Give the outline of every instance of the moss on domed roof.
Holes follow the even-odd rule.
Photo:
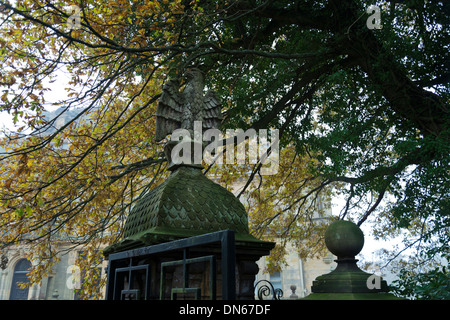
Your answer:
[[[176,169],[162,184],[151,190],[138,201],[128,217],[124,229],[124,240],[105,249],[105,254],[178,239],[206,233],[228,229],[234,230],[237,239],[258,241],[249,234],[248,227],[248,216],[242,203],[230,192],[218,184],[205,177],[200,169],[182,166]]]

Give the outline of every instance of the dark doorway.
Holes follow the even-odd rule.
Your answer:
[[[13,276],[10,296],[10,300],[27,300],[28,296],[29,288],[25,288],[23,289],[19,287],[19,283],[28,283],[29,281],[27,274],[31,267],[31,263],[26,259],[22,259],[17,262],[15,267]]]

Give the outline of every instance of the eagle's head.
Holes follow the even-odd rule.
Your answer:
[[[188,82],[193,81],[191,80],[198,81],[201,83],[203,83],[204,74],[200,69],[193,67],[194,68],[189,68],[185,73],[185,77]]]

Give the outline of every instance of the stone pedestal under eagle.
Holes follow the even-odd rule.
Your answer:
[[[213,91],[208,91],[204,96],[203,91],[204,85],[202,71],[196,68],[190,68],[185,74],[186,83],[184,89],[180,90],[180,84],[178,80],[169,80],[163,88],[162,94],[158,104],[156,115],[156,126],[155,135],[156,141],[160,141],[164,139],[176,129],[188,129],[191,133],[194,128],[194,121],[201,121],[203,130],[214,128],[219,129],[222,118],[220,102],[216,95]]]

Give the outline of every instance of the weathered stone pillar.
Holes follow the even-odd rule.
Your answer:
[[[362,250],[364,243],[364,237],[363,233],[357,225],[348,221],[338,220],[331,224],[328,228],[325,234],[325,240],[327,248],[339,258],[336,261],[338,265],[334,271],[316,278],[311,288],[312,294],[302,299],[321,300],[357,300],[400,299],[389,293],[386,281],[379,278],[375,287],[371,285],[371,279],[376,276],[363,271],[357,266],[355,256]]]

